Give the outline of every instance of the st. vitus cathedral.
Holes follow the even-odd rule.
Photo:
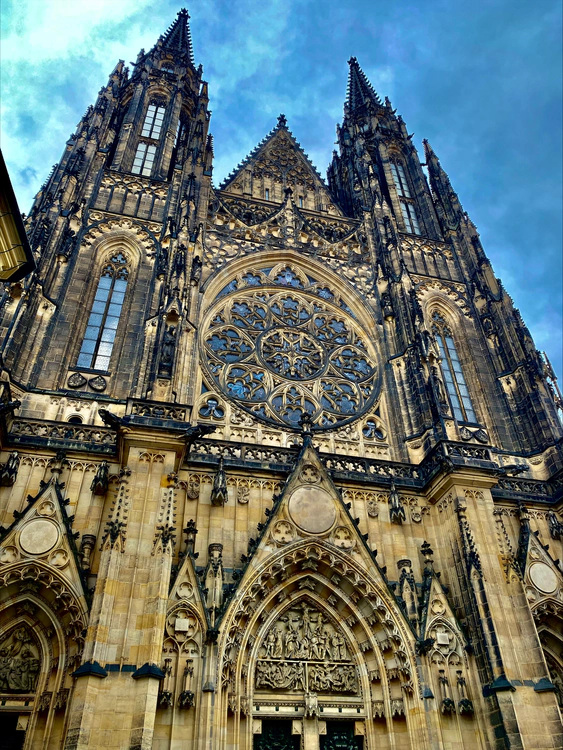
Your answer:
[[[405,124],[387,98],[381,101],[354,57],[349,62],[348,88],[335,152],[324,183],[281,116],[271,131],[218,188],[212,184],[213,152],[207,84],[194,60],[186,10],[149,51],[142,50],[129,70],[121,60],[80,122],[35,201],[26,225],[38,268],[25,280],[6,286],[1,305],[0,503],[0,712],[2,748],[85,750],[494,750],[562,747],[563,641],[562,403],[554,375],[490,265],[477,233],[428,142],[422,163]]]

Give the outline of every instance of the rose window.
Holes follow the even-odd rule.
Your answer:
[[[359,325],[348,308],[342,309],[324,286],[305,290],[292,288],[281,291],[272,284],[263,286],[243,277],[237,286],[229,285],[207,316],[200,342],[202,359],[208,386],[223,393],[243,409],[259,419],[292,428],[298,428],[305,412],[311,417],[314,429],[334,428],[358,418],[372,407],[379,394],[379,370],[374,350],[366,333]]]

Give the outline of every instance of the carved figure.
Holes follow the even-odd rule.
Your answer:
[[[18,628],[5,640],[0,649],[0,692],[19,692],[28,693],[34,691],[41,663],[38,649],[26,628],[23,626]]]
[[[106,494],[109,484],[109,465],[107,461],[102,461],[97,470],[92,482],[90,489],[95,495],[102,496]]]
[[[17,451],[13,451],[10,455],[7,462],[0,468],[0,486],[7,486],[5,487],[13,486],[17,477],[20,461],[20,457]]]
[[[160,362],[159,363],[159,376],[171,376],[176,342],[177,326],[170,325],[165,328],[165,330],[162,341]]]

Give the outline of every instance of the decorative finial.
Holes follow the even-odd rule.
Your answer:
[[[277,119],[278,127],[286,128],[287,126],[287,121],[286,117],[283,113],[279,115]]]

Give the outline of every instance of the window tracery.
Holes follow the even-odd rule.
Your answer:
[[[127,285],[128,273],[126,257],[120,252],[111,257],[109,262],[103,268],[89,318],[77,363],[77,366],[101,370],[108,370],[111,355],[116,335]]]
[[[441,358],[441,367],[444,380],[455,418],[461,422],[478,422],[471,400],[451,330],[440,314],[436,310],[432,315],[433,324],[432,329],[437,341]]]
[[[379,393],[379,368],[368,335],[361,329],[347,305],[343,306],[337,293],[300,270],[285,264],[270,269],[249,270],[226,285],[218,296],[218,301],[209,313],[201,340],[202,360],[212,388],[217,389],[254,417],[297,429],[304,414],[310,414],[316,429],[337,427],[358,417],[372,407]]]

